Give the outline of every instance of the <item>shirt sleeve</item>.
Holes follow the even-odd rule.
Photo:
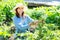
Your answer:
[[[28,22],[29,23],[34,21],[34,19],[30,18],[32,17],[27,16]]]
[[[22,27],[24,27],[28,26],[28,24],[22,25],[24,24],[20,23],[18,24]]]

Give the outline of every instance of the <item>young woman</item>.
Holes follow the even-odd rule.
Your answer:
[[[13,18],[13,22],[16,28],[16,33],[18,33],[25,32],[29,29],[30,25],[29,23],[34,21],[34,20],[23,12],[26,10],[26,6],[25,6],[22,4],[17,4],[14,9],[15,10],[15,14],[16,14]]]
[[[25,11],[27,7],[22,4],[17,4],[14,8],[15,13],[16,15],[12,18],[13,20],[13,22],[15,26],[16,30],[15,29],[15,34],[13,34],[9,39],[12,39],[13,37],[13,39],[17,37],[16,33],[17,34],[18,33],[24,33],[29,30],[30,32],[30,26],[32,21],[33,24],[34,20],[32,18],[27,15],[26,15],[24,11]],[[36,24],[38,22],[36,21],[34,24]]]

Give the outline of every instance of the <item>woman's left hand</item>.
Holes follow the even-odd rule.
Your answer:
[[[34,20],[36,21],[29,23],[29,26],[33,25],[37,25],[39,21],[38,20]]]

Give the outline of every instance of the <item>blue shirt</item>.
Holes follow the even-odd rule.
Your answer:
[[[17,18],[19,17],[15,16],[13,18],[13,22],[16,28],[16,33],[21,32],[26,32],[27,29],[29,29],[29,23],[35,20],[33,20],[33,19],[28,16],[26,16],[23,20],[23,17]]]

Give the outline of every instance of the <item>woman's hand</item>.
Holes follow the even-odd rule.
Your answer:
[[[34,20],[36,21],[29,23],[29,26],[34,29],[37,27],[39,21],[38,20]]]
[[[34,20],[36,21],[29,23],[29,26],[33,25],[37,25],[39,21],[38,20]]]

